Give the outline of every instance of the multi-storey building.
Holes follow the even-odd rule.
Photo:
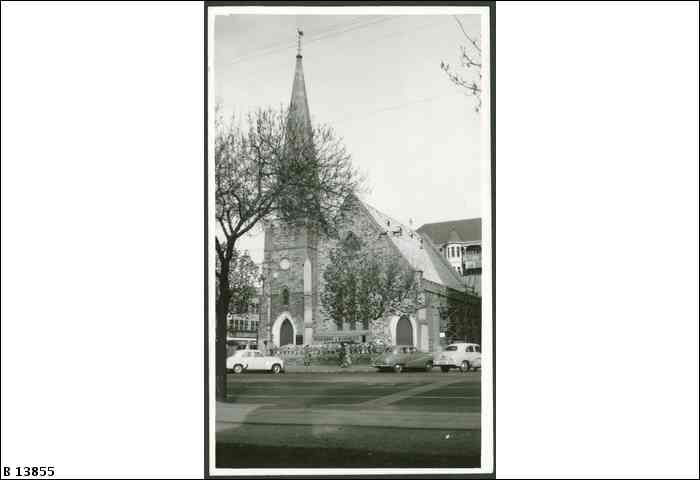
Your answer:
[[[452,267],[457,271],[468,290],[480,296],[481,292],[481,218],[468,219],[425,224],[416,230],[428,238],[435,245]]]

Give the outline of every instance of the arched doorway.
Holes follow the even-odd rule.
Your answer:
[[[398,321],[396,327],[396,343],[399,345],[413,345],[413,329],[410,321],[408,317],[404,315]]]
[[[279,346],[281,346],[294,343],[294,333],[293,326],[288,318],[283,321],[283,322],[280,328],[280,339]]]

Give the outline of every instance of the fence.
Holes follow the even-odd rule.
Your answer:
[[[287,345],[277,348],[271,348],[270,354],[276,355],[283,359],[287,365],[299,365],[304,364],[305,359],[310,365],[336,365],[340,363],[342,351],[342,345],[338,343],[329,343],[325,344],[304,346],[300,345]],[[369,364],[372,358],[385,350],[386,346],[382,344],[370,343],[357,343],[355,344],[346,344],[345,348],[351,359],[353,364]]]

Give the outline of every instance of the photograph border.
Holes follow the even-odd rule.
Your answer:
[[[444,7],[487,7],[489,14],[489,87],[490,133],[490,228],[491,322],[492,326],[491,339],[492,403],[491,407],[493,464],[491,473],[428,473],[382,474],[381,478],[394,479],[407,478],[495,478],[497,461],[496,440],[496,270],[496,56],[495,48],[496,34],[496,2],[463,1],[433,2],[400,1],[362,2],[327,2],[215,1],[205,1],[203,6],[204,36],[204,118],[204,297],[204,472],[204,478],[246,478],[246,475],[212,475],[210,469],[210,381],[209,310],[209,178],[209,88],[208,84],[209,56],[209,7],[277,6],[282,7],[341,7],[345,6],[360,7],[413,7],[417,6]],[[305,475],[264,474],[256,477],[263,478],[309,478]],[[336,478],[357,478],[370,476],[365,474],[341,474],[332,476]]]

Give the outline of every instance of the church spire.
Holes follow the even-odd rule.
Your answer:
[[[303,30],[298,30],[298,46],[296,58],[296,64],[290,106],[290,113],[296,117],[306,129],[307,133],[311,133],[311,124],[303,70],[301,50],[301,38],[303,35]]]

